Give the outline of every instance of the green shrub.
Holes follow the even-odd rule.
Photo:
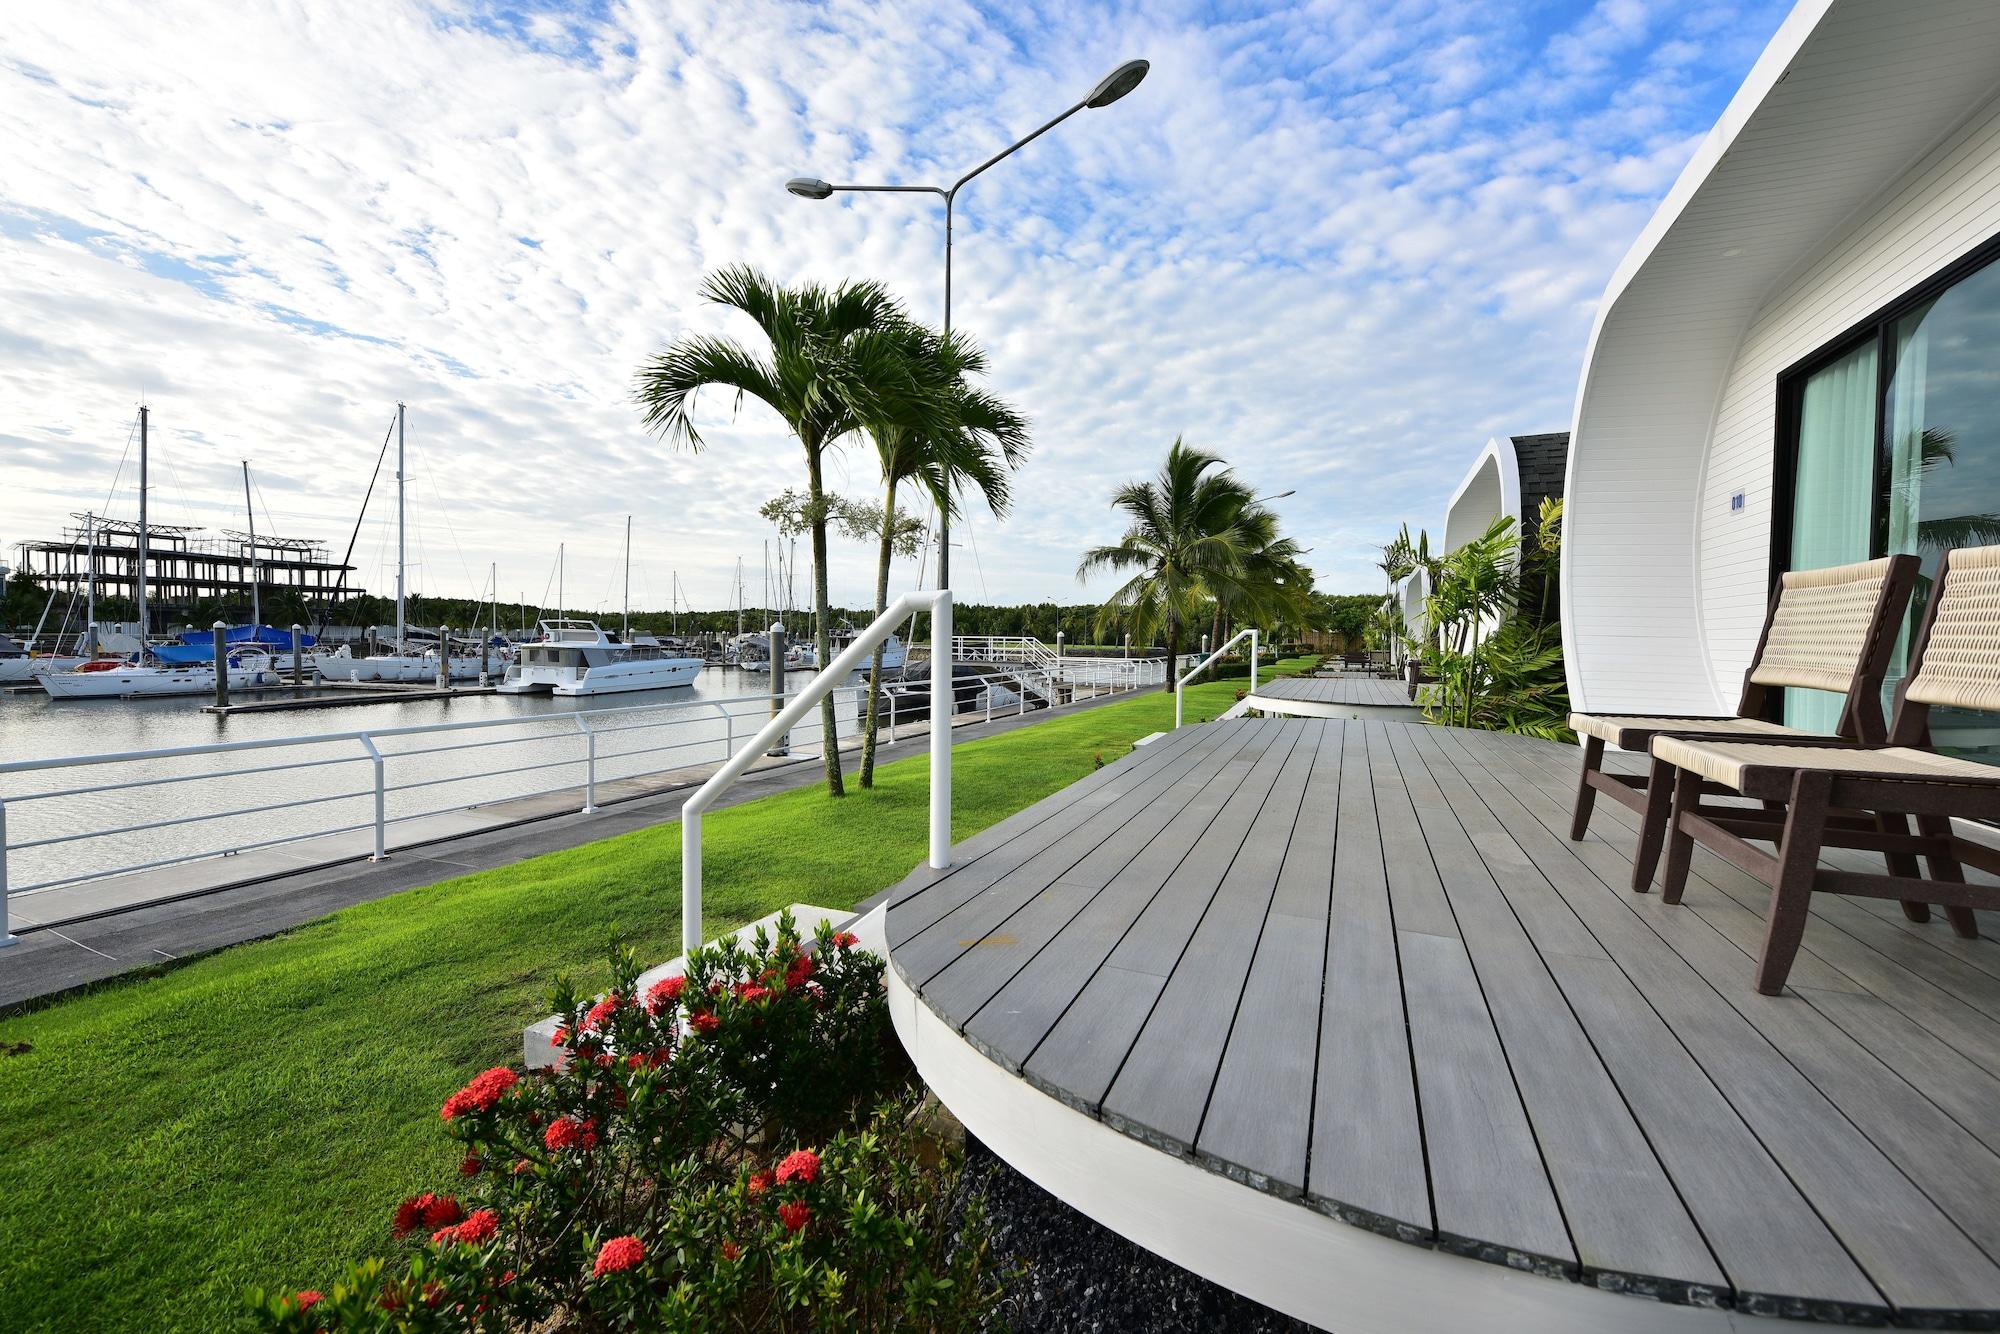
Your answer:
[[[463,1146],[464,1199],[438,1189],[404,1200],[386,1229],[412,1241],[401,1258],[356,1264],[328,1293],[249,1294],[256,1326],[281,1331],[956,1330],[982,1327],[998,1299],[978,1203],[956,1206],[962,1154],[907,1071],[888,1029],[881,959],[824,927],[809,951],[786,913],[773,940],[761,928],[747,947],[730,941],[694,953],[686,974],[641,990],[633,951],[615,948],[613,990],[590,1006],[558,983],[560,1065],[534,1075],[499,1066],[475,1077],[440,1109],[446,1132]]]

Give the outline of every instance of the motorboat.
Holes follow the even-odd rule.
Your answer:
[[[405,642],[395,652],[357,657],[348,646],[316,655],[316,672],[322,681],[338,683],[435,683],[439,673],[440,648],[434,635],[427,646],[415,631],[407,633]],[[456,638],[450,646],[447,669],[450,682],[473,682],[505,665],[505,650],[495,646],[484,656]]]
[[[203,694],[215,690],[217,674],[212,664],[145,664],[129,661],[94,661],[68,671],[50,672],[39,678],[43,689],[54,699],[115,698]],[[228,686],[233,691],[273,688],[283,684],[273,659],[265,653],[247,651],[229,656],[227,668]]]
[[[679,655],[655,643],[627,642],[589,620],[560,619],[540,621],[541,639],[519,647],[497,691],[508,694],[548,692],[560,696],[578,696],[691,686],[705,665],[703,658]]]

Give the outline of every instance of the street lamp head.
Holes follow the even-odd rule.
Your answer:
[[[833,185],[815,178],[797,177],[787,181],[786,189],[794,195],[809,199],[824,200],[833,193]]]
[[[1150,68],[1149,62],[1142,59],[1134,59],[1123,64],[1102,79],[1093,90],[1085,102],[1086,106],[1093,109],[1107,106],[1128,94],[1144,79]]]

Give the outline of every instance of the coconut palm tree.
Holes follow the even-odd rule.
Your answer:
[[[692,418],[696,399],[705,387],[761,401],[784,420],[804,452],[807,471],[818,661],[831,663],[823,467],[825,453],[867,423],[894,420],[933,425],[943,417],[938,401],[917,378],[905,351],[908,321],[899,303],[877,282],[852,280],[830,290],[813,283],[788,289],[750,267],[738,265],[710,274],[701,287],[703,299],[741,312],[755,323],[766,344],[756,350],[731,337],[686,335],[649,360],[639,371],[636,393],[647,425],[671,444],[697,450],[705,444]],[[821,705],[826,783],[831,796],[844,794],[831,696]]]
[[[1250,623],[1266,626],[1302,624],[1312,616],[1312,575],[1302,564],[1304,550],[1296,540],[1280,535],[1276,513],[1253,502],[1237,518],[1244,550],[1239,567],[1217,571],[1211,581],[1210,593],[1215,602],[1212,625],[1213,643],[1223,644],[1227,625]]]
[[[940,335],[913,326],[903,334],[903,353],[945,407],[944,420],[932,429],[907,420],[877,419],[868,428],[877,450],[884,481],[883,517],[876,575],[875,613],[878,618],[887,607],[898,489],[903,482],[916,482],[936,506],[958,515],[960,495],[968,494],[982,500],[996,517],[1004,516],[1011,501],[1008,473],[1024,460],[1029,446],[1026,419],[999,398],[969,385],[967,377],[985,372],[985,356],[969,338],[955,333]],[[860,766],[860,786],[872,788],[884,651],[879,643],[872,658]]]
[[[1217,455],[1185,444],[1177,437],[1156,480],[1126,484],[1113,494],[1113,507],[1127,515],[1131,525],[1117,543],[1087,550],[1077,569],[1080,582],[1101,571],[1130,572],[1130,577],[1107,601],[1098,615],[1097,634],[1123,619],[1142,640],[1164,632],[1168,654],[1167,690],[1178,689],[1175,669],[1185,628],[1200,615],[1218,583],[1238,577],[1252,537],[1239,523],[1255,499]]]

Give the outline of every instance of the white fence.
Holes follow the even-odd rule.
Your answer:
[[[328,861],[366,851],[387,856],[393,831],[421,820],[525,798],[575,792],[581,811],[593,811],[607,786],[724,764],[773,716],[769,693],[720,699],[397,727],[0,763],[0,944],[8,943],[8,907],[93,882],[321,838],[349,835],[363,846],[329,853]],[[1027,667],[953,679],[948,697],[959,721],[988,719],[1044,706],[1048,678]],[[798,700],[825,678],[824,693],[835,700],[839,736],[857,736],[867,690],[843,671],[799,682]],[[882,720],[886,745],[930,714],[928,683],[884,692]],[[1073,700],[1140,688],[1136,675],[1114,673],[1066,689]],[[807,750],[822,743],[822,723],[814,710],[789,727],[791,744]],[[160,886],[157,899],[186,893],[189,876]],[[120,908],[154,901],[139,884]]]

